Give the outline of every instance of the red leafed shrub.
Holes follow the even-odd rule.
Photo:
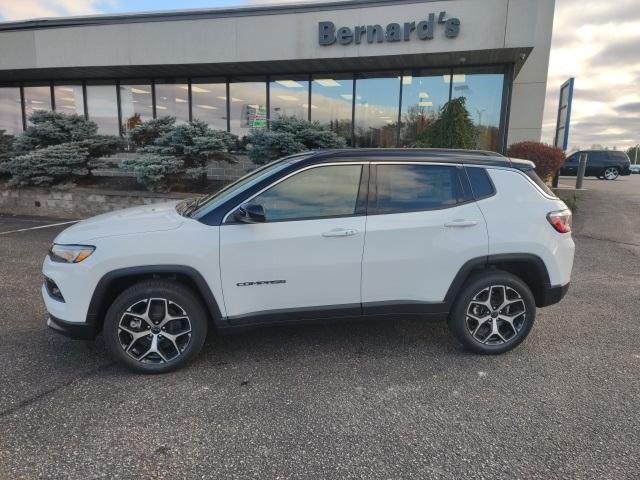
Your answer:
[[[560,148],[551,146],[543,143],[530,141],[515,143],[510,146],[507,152],[507,156],[515,158],[527,159],[534,162],[536,172],[542,179],[546,180],[550,179],[563,164],[565,160],[565,154]]]

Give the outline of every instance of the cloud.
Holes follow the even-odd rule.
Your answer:
[[[637,87],[640,77],[640,13],[637,0],[618,0],[614,2],[605,2],[597,0],[557,0],[549,72],[542,141],[552,142],[555,127],[560,85],[570,76],[576,77],[569,143],[569,149],[579,147],[584,148],[596,143],[612,147],[627,148],[638,143],[640,128],[640,92]]]
[[[622,104],[617,107],[617,110],[621,112],[630,112],[636,114],[640,114],[640,102],[632,102],[630,103]]]
[[[102,13],[105,6],[115,7],[117,4],[117,0],[0,0],[0,20],[9,21],[31,19],[49,17],[55,17],[97,14]]]

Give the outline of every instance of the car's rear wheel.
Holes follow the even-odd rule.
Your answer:
[[[519,278],[507,272],[496,271],[472,277],[463,288],[450,314],[448,323],[451,330],[461,343],[468,349],[474,352],[484,354],[499,354],[511,350],[524,340],[532,328],[536,313],[535,300],[528,286]]]
[[[603,177],[607,180],[615,180],[618,178],[619,174],[619,170],[615,167],[607,167],[604,171],[603,173]]]
[[[207,329],[207,317],[200,301],[189,289],[175,282],[162,280],[150,280],[132,286],[119,295],[107,312],[103,329],[106,343],[113,356],[119,361],[134,371],[145,373],[162,373],[181,367],[194,357],[201,349],[206,337]]]

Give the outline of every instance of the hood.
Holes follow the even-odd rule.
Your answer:
[[[171,202],[135,207],[103,214],[81,221],[60,233],[54,241],[55,243],[66,244],[84,243],[94,239],[108,237],[158,231],[164,231],[177,229],[185,219],[176,212],[175,207],[178,201]]]

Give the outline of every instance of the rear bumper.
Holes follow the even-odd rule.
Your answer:
[[[59,333],[71,338],[77,339],[89,340],[94,339],[97,334],[96,326],[86,323],[78,323],[65,321],[50,315],[47,320],[47,326]]]
[[[552,286],[546,286],[543,291],[542,300],[538,307],[544,307],[559,303],[566,294],[570,287],[570,283],[564,285]]]

